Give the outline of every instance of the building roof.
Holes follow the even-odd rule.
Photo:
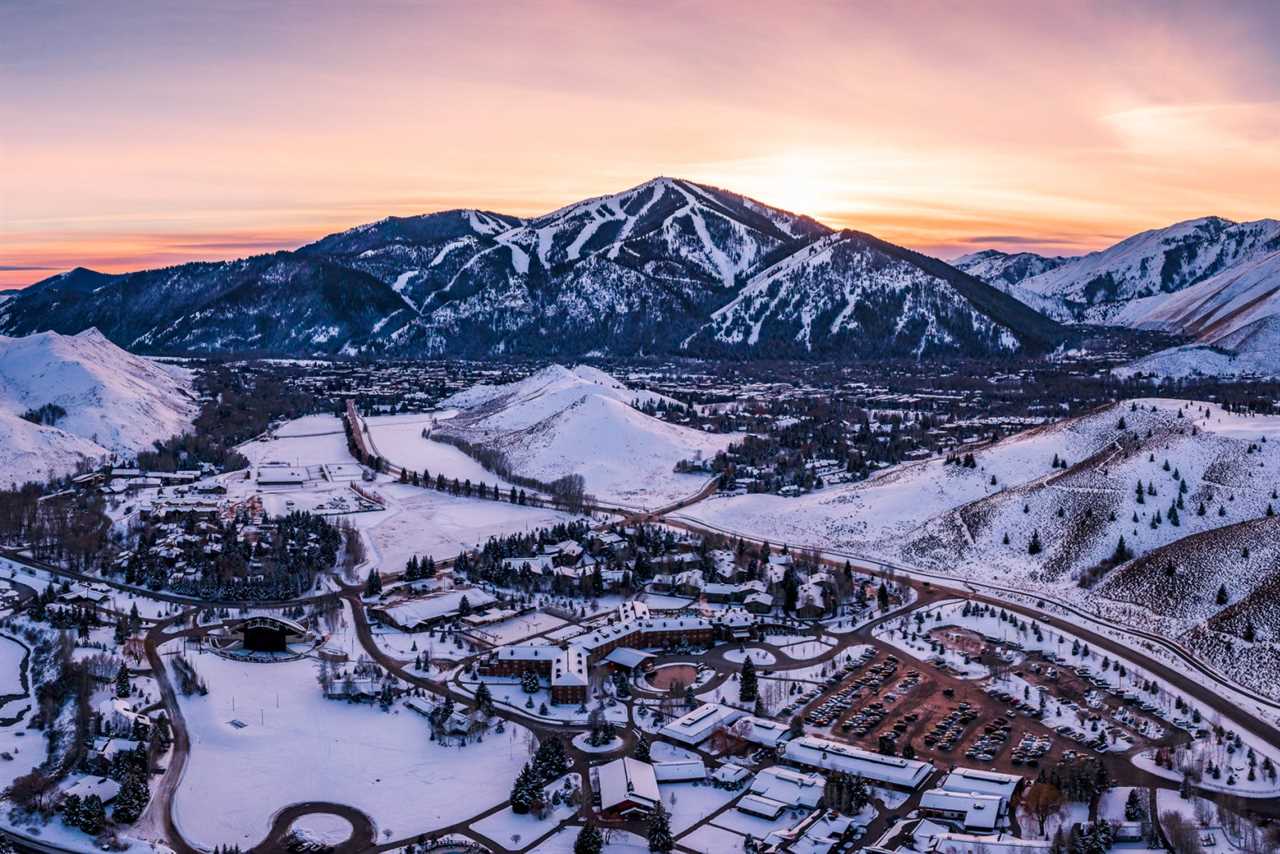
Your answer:
[[[971,830],[993,831],[1004,811],[1005,800],[1001,796],[976,793],[965,793],[940,789],[934,789],[923,793],[919,807],[924,810],[934,810],[962,814],[964,827]]]
[[[586,653],[580,648],[572,644],[562,650],[558,650],[559,654],[554,658],[550,682],[553,687],[572,686],[588,686],[588,671]]]
[[[812,736],[806,736],[788,741],[783,754],[787,760],[811,767],[860,775],[870,781],[911,788],[919,788],[933,771],[933,766],[928,762],[881,755],[846,744]]]
[[[618,647],[610,652],[604,659],[609,662],[630,669],[638,667],[648,660],[655,658],[654,654],[628,647]]]
[[[1017,788],[1025,779],[1020,775],[957,767],[944,778],[939,788],[958,792],[997,795],[1010,800]]]
[[[657,761],[652,763],[658,782],[672,782],[696,780],[704,780],[708,774],[702,758],[694,757],[688,759]]]
[[[482,607],[496,601],[495,597],[480,588],[459,588],[433,593],[424,597],[402,599],[387,605],[378,606],[376,609],[398,625],[413,626],[450,615],[458,611],[461,605],[461,600],[465,597],[471,607]]]
[[[753,794],[746,794],[737,802],[737,809],[743,812],[771,819],[777,818],[788,805],[775,800]]]
[[[95,777],[85,776],[77,779],[74,783],[63,790],[66,795],[76,795],[82,799],[96,794],[104,804],[109,803],[118,795],[121,789],[121,783],[105,777]]]
[[[941,854],[1024,854],[1037,854],[1048,851],[1052,848],[1052,842],[1048,840],[1036,840],[1019,838],[1006,834],[982,835],[946,832],[934,837],[931,851]]]
[[[783,767],[771,766],[760,771],[750,785],[750,790],[753,795],[777,801],[789,807],[816,807],[822,799],[825,783],[825,777],[818,774],[809,774]]]
[[[695,745],[709,738],[718,727],[728,725],[745,714],[740,710],[714,703],[704,704],[667,724],[661,729],[661,734],[686,744]]]
[[[654,768],[648,763],[628,757],[623,757],[595,768],[601,800],[601,809],[606,810],[629,801],[653,807],[660,803],[661,797]]]
[[[734,723],[733,731],[736,736],[752,743],[768,747],[775,747],[788,738],[790,730],[786,724],[768,719],[752,716],[747,716]]]

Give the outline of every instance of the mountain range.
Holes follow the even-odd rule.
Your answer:
[[[293,251],[115,275],[80,268],[46,279],[0,303],[0,333],[20,335],[49,329],[70,334],[94,327],[128,350],[163,353],[250,352],[297,355],[508,357],[674,355],[725,357],[920,358],[1042,352],[1076,340],[1075,325],[1098,324],[1165,331],[1195,338],[1188,364],[1273,362],[1274,325],[1262,322],[1280,312],[1280,221],[1239,223],[1211,216],[1137,234],[1107,249],[1074,258],[985,250],[946,263],[854,230],[840,230],[731,192],[680,179],[658,178],[617,194],[588,199],[532,219],[470,209],[385,219],[325,237]]]
[[[960,269],[858,232],[839,230],[730,192],[677,179],[658,178],[618,194],[589,199],[530,220],[477,210],[455,210],[411,217],[394,217],[329,236],[299,249],[226,262],[198,263],[113,276],[80,268],[39,282],[0,305],[0,331],[13,335],[52,329],[71,334],[94,326],[122,347],[147,352],[264,352],[301,355],[505,356],[683,354],[709,356],[920,357],[938,355],[987,355],[1048,349],[1068,338],[1068,329]]]

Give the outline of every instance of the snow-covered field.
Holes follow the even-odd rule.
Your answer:
[[[548,482],[569,474],[582,474],[588,492],[602,500],[647,507],[661,506],[695,493],[707,483],[707,477],[673,472],[678,460],[712,456],[740,436],[733,434],[711,434],[674,425],[646,415],[633,408],[632,402],[670,402],[658,395],[629,388],[597,369],[581,365],[571,370],[555,364],[523,380],[504,386],[476,386],[444,400],[441,406],[458,410],[456,417],[440,422],[438,430],[503,452],[517,473]]]
[[[0,636],[0,696],[19,695],[24,693],[20,676],[22,662],[28,651],[24,646],[11,638],[4,636]]]
[[[427,472],[433,477],[442,473],[447,479],[470,480],[474,483],[499,484],[505,492],[511,485],[487,470],[476,461],[452,445],[423,438],[422,431],[434,427],[439,416],[424,413],[366,417],[365,421],[376,450],[391,463],[419,473]],[[454,414],[450,411],[443,414]]]
[[[401,838],[462,821],[506,800],[513,777],[528,758],[525,729],[509,722],[505,731],[464,747],[444,747],[430,741],[426,721],[397,704],[389,715],[374,707],[323,699],[312,662],[305,660],[268,664],[242,663],[203,653],[193,658],[196,669],[210,687],[209,696],[180,697],[180,705],[192,737],[190,760],[175,799],[175,814],[185,836],[201,846],[239,845],[247,849],[264,836],[272,815],[284,806],[303,801],[335,801],[356,807],[371,816],[379,829]]]

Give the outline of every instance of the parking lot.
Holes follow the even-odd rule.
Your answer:
[[[846,665],[822,684],[796,698],[779,713],[783,720],[800,713],[808,727],[867,749],[932,760],[943,766],[960,764],[1018,773],[1101,750],[1126,751],[1170,739],[1168,730],[1136,704],[1101,691],[1089,678],[1036,655],[1024,656],[1010,650],[986,650],[982,660],[997,662],[995,680],[966,678],[903,655],[888,644],[877,642],[857,661]],[[956,638],[966,645],[965,654],[977,658],[968,638]],[[1016,665],[1006,660],[1016,654]],[[996,653],[1006,657],[1002,666]]]

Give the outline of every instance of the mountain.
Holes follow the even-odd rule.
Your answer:
[[[1061,256],[1045,256],[1030,252],[1009,253],[991,249],[963,255],[951,261],[951,265],[1008,293],[1014,294],[1014,286],[1029,278],[1059,267],[1072,259]]]
[[[297,355],[444,356],[473,357],[656,353],[771,357],[781,355],[866,356],[985,355],[1055,346],[1070,333],[986,284],[938,261],[856,232],[837,232],[815,221],[721,189],[673,178],[658,178],[618,194],[589,199],[530,220],[479,210],[453,210],[413,217],[394,217],[322,238],[293,252],[114,275],[79,269],[41,281],[0,306],[0,333],[21,334],[49,329],[71,334],[95,326],[121,346],[149,352],[255,351]]]
[[[197,408],[188,371],[124,352],[93,328],[72,337],[49,332],[19,338],[0,336],[0,470],[6,487],[11,481],[40,480],[74,471],[82,464],[93,463],[113,455],[128,457],[189,427]]]
[[[1134,325],[1131,305],[1140,300],[1151,300],[1148,306],[1163,298],[1280,250],[1280,222],[1271,219],[1238,224],[1218,217],[1207,217],[1137,234],[1109,248],[1069,260],[1048,270],[1015,283],[1013,294],[1061,321]]]
[[[781,355],[846,354],[870,358],[908,355],[917,358],[952,353],[975,355],[1014,351],[1030,341],[1046,347],[1058,333],[1056,325],[1000,291],[948,265],[855,231],[831,233],[788,255],[750,278],[732,301],[712,313],[710,321],[685,341],[689,351],[714,355],[754,348]]]
[[[439,404],[445,410],[458,410],[457,414],[440,422],[435,431],[503,454],[515,473],[548,483],[572,473],[583,476],[587,492],[605,500],[647,507],[658,507],[695,493],[706,484],[707,477],[673,472],[676,463],[684,458],[711,457],[741,435],[711,434],[665,422],[638,411],[631,403],[673,403],[656,393],[631,389],[604,372],[582,365],[570,369],[554,364],[516,383],[497,386],[479,385],[449,397]]]

